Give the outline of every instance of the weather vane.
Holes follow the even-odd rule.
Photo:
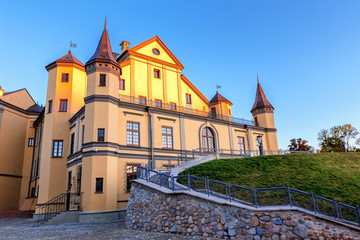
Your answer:
[[[216,85],[217,90],[218,89],[221,89],[221,85]]]
[[[70,39],[70,51],[72,47],[73,48],[77,48],[77,44],[72,43]]]

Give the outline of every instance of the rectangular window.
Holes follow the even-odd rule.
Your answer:
[[[186,102],[187,104],[191,104],[192,103],[191,98],[191,94],[186,94]]]
[[[52,111],[52,100],[49,100],[48,103],[48,113],[51,113]]]
[[[62,157],[63,144],[63,140],[53,140],[52,153],[52,157]]]
[[[119,89],[121,90],[125,90],[125,80],[124,79],[120,79],[120,84]]]
[[[135,164],[127,164],[126,168],[127,174],[127,183],[126,192],[130,192],[131,186],[131,180],[133,180],[137,178],[137,165]]]
[[[162,100],[159,100],[155,99],[155,107],[163,108],[162,107]]]
[[[244,137],[237,137],[238,143],[239,154],[242,155],[246,154],[245,153],[246,148],[245,147],[245,141]]]
[[[69,74],[67,73],[62,73],[61,80],[61,82],[68,82],[69,80]]]
[[[82,143],[81,141],[82,145],[83,147],[84,141],[84,135],[85,125],[82,125]]]
[[[99,85],[100,86],[106,86],[106,74],[100,74]]]
[[[139,142],[140,132],[140,124],[136,122],[132,122],[128,121],[127,124],[127,145],[136,146],[140,146],[140,140]]]
[[[66,112],[67,110],[67,101],[69,100],[65,99],[60,99],[60,103],[59,110],[61,112]]]
[[[215,107],[211,107],[211,113],[216,114],[216,108]]]
[[[103,128],[99,128],[98,131],[98,140],[97,138],[98,142],[104,142],[105,129]]]
[[[103,193],[103,178],[96,178],[95,193]]]
[[[29,138],[28,141],[28,145],[29,147],[33,147],[34,145],[34,138]]]
[[[71,134],[70,143],[70,154],[71,156],[74,152],[74,147],[75,137],[75,133],[73,133]]]
[[[256,139],[256,150],[257,156],[260,156],[260,144],[257,138]]]
[[[140,96],[139,97],[139,104],[147,105],[146,104],[146,97]]]
[[[176,110],[176,103],[174,103],[170,102],[170,110]]]
[[[72,175],[72,171],[69,171],[68,173],[67,186],[67,190],[70,191],[72,186],[71,181]]]
[[[162,126],[162,147],[166,149],[173,149],[173,128],[171,127]]]
[[[156,69],[154,69],[154,78],[160,78],[160,70]]]

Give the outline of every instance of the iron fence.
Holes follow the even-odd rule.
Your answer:
[[[258,188],[250,188],[232,184],[229,182],[226,183],[192,175],[186,175],[174,176],[163,173],[137,165],[137,177],[173,191],[195,191],[203,194],[206,196],[212,196],[231,201],[242,203],[256,208],[263,206],[293,206],[310,211],[314,213],[335,219],[344,222],[360,226],[360,210],[359,205],[355,207],[338,202],[334,199],[332,200],[299,190],[291,188],[287,185],[286,187]]]

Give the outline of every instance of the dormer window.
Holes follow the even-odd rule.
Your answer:
[[[160,53],[160,51],[158,49],[154,48],[153,47],[152,51],[154,55],[159,55]]]
[[[160,78],[160,70],[158,69],[154,69],[154,78]]]
[[[100,86],[106,86],[106,74],[100,74],[99,85]]]
[[[62,73],[61,78],[61,82],[68,82],[69,80],[69,74],[67,73]]]

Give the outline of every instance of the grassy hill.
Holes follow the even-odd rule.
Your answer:
[[[332,199],[335,198],[339,201],[353,206],[360,205],[360,153],[320,153],[316,154],[293,154],[273,156],[252,157],[232,159],[224,159],[211,161],[191,168],[181,173],[180,175],[187,175],[189,171],[190,174],[224,182],[230,181],[230,183],[248,187],[254,187],[258,188],[265,187],[277,187],[289,185],[293,188],[308,192],[313,191],[316,195]]]

